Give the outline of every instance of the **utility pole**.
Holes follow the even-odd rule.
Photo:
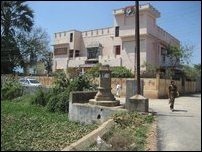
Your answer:
[[[137,82],[137,94],[141,95],[139,94],[141,94],[140,91],[141,90],[140,87],[140,48],[139,33],[139,3],[140,2],[136,1],[136,6],[135,4],[136,8],[136,12],[135,15],[136,13],[135,19],[135,23],[136,21],[135,26],[136,24],[135,28],[135,32],[136,48],[136,65],[137,69],[136,67]]]
[[[141,92],[140,89],[140,49],[139,32],[139,3],[137,0],[135,4],[136,11],[135,22],[135,32],[136,50],[136,66],[137,82],[137,86],[136,95],[133,96],[126,100],[125,106],[131,113],[131,111],[144,112],[148,112],[149,107],[148,100],[149,102],[148,98],[143,97],[140,92]],[[128,85],[128,90],[129,89],[135,92],[135,81],[133,81],[127,80],[129,81],[126,81]],[[131,84],[131,81],[132,83],[132,87],[129,87],[130,86],[129,83]]]

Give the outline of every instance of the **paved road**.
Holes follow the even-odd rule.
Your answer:
[[[156,112],[157,114],[157,130],[158,138],[157,136],[158,144],[157,150],[160,151],[201,151],[201,94],[194,94],[196,95],[185,96],[177,98],[176,99],[175,103],[174,112],[171,112],[169,109],[168,99],[149,99],[149,109]]]

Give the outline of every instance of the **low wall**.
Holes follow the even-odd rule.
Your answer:
[[[82,151],[86,148],[88,147],[95,142],[96,142],[96,140],[98,136],[101,137],[110,130],[110,129],[114,124],[114,123],[113,119],[109,119],[109,120],[105,122],[98,128],[87,135],[80,139],[74,143],[73,143],[69,146],[68,146],[61,150],[64,151]]]
[[[51,86],[52,86],[54,82],[54,77],[50,77],[40,76],[32,76],[32,78],[34,78],[40,82],[43,86],[48,86],[46,87]]]
[[[70,96],[69,105],[69,120],[75,121],[86,124],[101,123],[102,123],[110,118],[112,114],[120,110],[121,111],[125,111],[122,106],[110,107],[106,107],[102,106],[92,105],[88,103],[89,99],[93,99],[95,96],[96,92],[71,92]],[[82,97],[83,95],[83,99],[81,99]]]
[[[75,103],[88,103],[89,101],[89,99],[93,99],[95,96],[97,92],[98,91],[75,91],[77,92],[72,92],[70,96],[70,102]]]
[[[161,79],[157,76],[156,78],[141,78],[141,79],[143,82],[144,93],[143,95],[147,98],[167,98],[168,91],[168,87],[170,83],[171,80],[167,79]],[[183,85],[182,80],[177,80],[175,81],[179,90],[180,94],[193,93],[197,92],[201,92],[201,79],[196,80],[198,81],[185,81]],[[126,96],[126,82],[127,78],[112,78],[111,81],[111,85],[112,91],[111,89],[112,94],[116,95],[116,84],[118,83],[121,85],[120,96]],[[35,78],[43,85],[47,87],[52,86],[54,81],[54,77],[36,76],[32,76]],[[99,79],[97,78],[95,78],[91,80],[91,82],[98,85],[99,83]],[[2,85],[3,83],[6,77],[7,76],[2,75],[1,78]],[[21,77],[15,77],[18,79]]]

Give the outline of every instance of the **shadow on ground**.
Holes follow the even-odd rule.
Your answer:
[[[183,110],[173,109],[173,112],[189,112],[187,110]]]

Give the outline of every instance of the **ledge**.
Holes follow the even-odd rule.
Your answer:
[[[69,146],[68,146],[61,150],[62,151],[73,151],[80,150],[84,149],[84,148],[89,146],[95,142],[96,142],[97,136],[98,136],[102,137],[105,133],[109,131],[109,130],[114,124],[114,123],[113,119],[109,119],[109,120],[105,122],[98,128],[87,135],[80,139],[74,143],[73,143]]]

